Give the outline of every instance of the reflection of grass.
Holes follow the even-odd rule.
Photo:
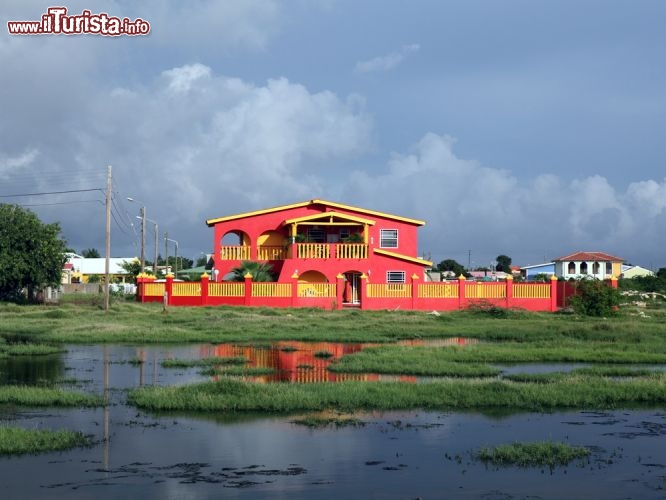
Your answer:
[[[553,467],[566,465],[575,460],[588,457],[590,453],[589,449],[582,447],[575,447],[564,443],[548,442],[536,442],[532,443],[515,443],[508,445],[503,445],[492,448],[482,448],[476,456],[482,461],[491,463],[498,466],[516,465],[524,467],[545,466]]]
[[[203,367],[218,365],[242,365],[247,363],[248,359],[242,356],[238,356],[234,357],[214,357],[198,359],[166,359],[161,362],[161,365],[165,368],[180,368]]]
[[[666,403],[666,374],[659,376],[618,380],[591,376],[571,375],[549,384],[529,383],[518,383],[502,380],[465,380],[453,379],[421,384],[398,382],[373,383],[352,381],[335,383],[291,384],[257,384],[228,379],[178,387],[144,387],[130,391],[129,398],[130,404],[143,408],[157,410],[228,411],[296,411],[338,409],[348,410],[371,409],[445,409],[449,410],[505,408],[538,411],[560,408],[614,408],[636,404],[659,405]]]
[[[90,439],[79,432],[75,432],[64,430],[53,431],[47,430],[28,430],[16,427],[10,427],[0,426],[0,455],[21,454],[31,454],[50,451],[64,450],[80,446],[91,445]]]
[[[95,396],[68,391],[58,388],[19,386],[0,386],[0,404],[11,404],[23,406],[34,406],[69,407],[92,406],[98,406],[102,404],[101,398]]]
[[[295,424],[306,426],[312,428],[323,428],[331,426],[338,428],[352,426],[356,427],[366,425],[363,421],[351,415],[347,415],[338,413],[333,413],[324,412],[317,414],[311,414],[293,419],[291,422]]]

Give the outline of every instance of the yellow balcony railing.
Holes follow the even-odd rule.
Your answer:
[[[281,260],[285,259],[286,255],[286,251],[284,247],[280,246],[259,246],[258,249],[258,260]]]
[[[367,259],[367,245],[360,243],[341,243],[336,245],[336,257],[339,259]]]
[[[241,246],[222,246],[220,252],[220,258],[223,260],[250,260],[250,247],[245,245]]]
[[[297,289],[297,297],[336,297],[336,284],[332,283],[299,283]]]
[[[297,258],[306,259],[326,259],[330,258],[330,244],[318,243],[297,243]]]

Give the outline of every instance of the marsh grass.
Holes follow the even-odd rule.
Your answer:
[[[493,341],[509,341],[519,343],[545,342],[564,345],[576,341],[606,342],[621,345],[639,345],[646,348],[658,346],[664,351],[666,324],[666,310],[651,312],[650,317],[622,316],[608,320],[554,314],[508,311],[507,317],[497,318],[473,311],[447,312],[437,316],[420,311],[374,311],[302,309],[276,309],[245,307],[173,307],[164,315],[160,304],[143,304],[119,301],[114,303],[106,313],[95,305],[69,304],[58,306],[11,306],[0,303],[0,322],[3,326],[0,336],[40,343],[122,343],[257,342],[278,340],[387,343],[408,339],[467,337]]]
[[[0,455],[11,455],[34,454],[43,452],[65,450],[77,447],[91,445],[91,439],[78,432],[63,430],[52,431],[50,430],[31,430],[15,427],[8,427],[0,424]]]
[[[219,365],[243,365],[249,362],[247,358],[240,356],[234,357],[214,357],[198,359],[166,359],[161,362],[162,367],[167,368],[181,368],[204,367]]]
[[[224,411],[255,411],[286,412],[336,409],[346,411],[366,409],[389,410],[412,409],[437,409],[448,410],[501,408],[532,411],[569,408],[586,409],[613,408],[635,405],[663,405],[666,401],[666,375],[652,377],[621,380],[579,375],[571,375],[548,384],[538,383],[517,383],[505,380],[466,380],[452,379],[420,384],[401,382],[385,382],[373,383],[354,381],[335,383],[291,384],[258,384],[229,379],[177,387],[144,387],[129,391],[128,403],[141,408],[155,410]]]
[[[38,407],[83,407],[102,406],[103,402],[102,397],[64,390],[60,388],[9,385],[7,386],[0,386],[0,404],[11,404],[19,406]]]
[[[0,343],[0,353],[3,353],[8,356],[38,356],[58,354],[66,351],[61,347],[42,344],[20,343]]]
[[[546,441],[542,442],[516,443],[489,448],[483,448],[475,455],[479,460],[498,466],[507,466],[516,465],[522,467],[536,467],[543,466],[554,467],[567,465],[575,460],[588,458],[591,453],[589,448],[573,446],[563,443]]]

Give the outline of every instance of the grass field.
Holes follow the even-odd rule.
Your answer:
[[[160,305],[118,302],[106,313],[94,305],[68,304],[57,307],[0,305],[0,355],[19,354],[20,349],[34,349],[33,356],[68,343],[150,343],[237,342],[263,344],[278,341],[315,341],[376,343],[381,345],[342,357],[329,367],[336,372],[437,376],[446,378],[424,384],[351,382],[323,384],[257,384],[224,377],[258,374],[244,365],[245,358],[219,358],[194,362],[177,360],[165,362],[163,366],[216,366],[207,373],[222,377],[219,381],[180,387],[146,387],[130,392],[129,401],[138,407],[157,410],[224,411],[262,411],[275,412],[377,409],[435,408],[445,409],[506,408],[540,411],[555,408],[607,408],[666,404],[666,375],[659,370],[627,366],[631,364],[666,364],[666,310],[653,308],[641,313],[626,308],[617,317],[593,319],[573,315],[511,311],[496,318],[477,310],[437,314],[413,311],[381,311],[244,308],[171,308],[164,314]],[[23,405],[99,405],[99,399],[53,389],[1,387],[0,402]],[[509,363],[583,363],[595,365],[568,373],[518,374],[498,378],[499,370],[494,366]],[[456,336],[479,340],[476,344],[461,346],[395,345],[397,341],[451,338]],[[236,364],[236,369],[217,366],[226,363]],[[316,356],[325,359],[323,350]]]

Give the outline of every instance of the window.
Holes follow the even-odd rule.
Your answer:
[[[588,274],[588,269],[587,262],[582,262],[580,266],[580,273],[583,274]]]
[[[398,248],[398,229],[380,229],[380,248]]]
[[[598,275],[600,270],[600,266],[599,262],[594,262],[592,266],[592,274],[597,275]]]
[[[567,274],[575,274],[575,263],[573,262],[569,262],[567,270]]]
[[[326,240],[326,238],[324,230],[320,228],[308,228],[308,238],[310,242],[317,243],[324,243]]]
[[[350,234],[350,230],[347,228],[341,228],[339,232],[339,237],[341,241],[343,241],[348,238],[349,238]]]
[[[607,275],[611,275],[612,273],[612,263],[610,262],[606,262],[606,273]]]
[[[386,279],[387,283],[405,283],[405,272],[403,271],[387,271],[386,275]]]

